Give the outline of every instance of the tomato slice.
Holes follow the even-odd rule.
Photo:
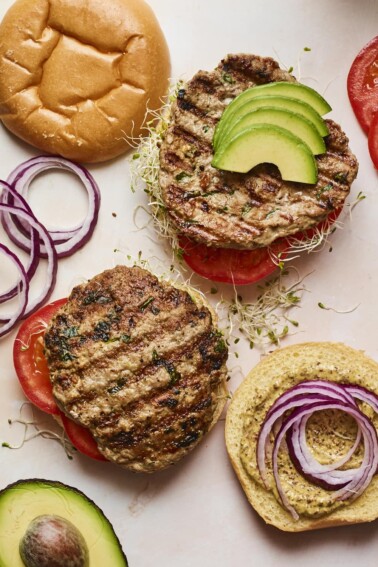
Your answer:
[[[368,133],[374,113],[378,110],[378,35],[362,48],[353,62],[348,75],[347,82],[348,95],[353,109],[360,124],[366,133]]]
[[[228,283],[236,285],[246,285],[254,283],[271,274],[277,269],[277,265],[272,259],[272,254],[284,259],[290,249],[287,239],[279,239],[270,246],[270,251],[266,248],[259,248],[252,250],[244,250],[217,248],[208,247],[204,244],[195,242],[182,235],[179,239],[179,245],[184,251],[183,258],[192,270],[201,276],[216,282]],[[315,233],[316,229],[322,230],[329,223],[333,223],[339,215],[342,209],[341,208],[330,213],[326,220],[322,221],[317,227],[295,235],[296,238],[311,238]]]
[[[193,271],[202,276],[213,281],[241,285],[252,284],[273,273],[277,268],[267,248],[260,248],[252,250],[243,250],[218,248],[213,248],[209,247],[204,244],[194,242],[186,237],[180,237],[179,243],[184,252],[183,257],[185,261]],[[281,239],[271,246],[271,252],[276,255],[280,254],[283,256],[288,249],[288,245],[285,239]]]
[[[60,415],[64,429],[73,446],[80,452],[94,459],[101,461],[107,461],[107,459],[102,455],[98,449],[97,444],[89,430],[78,424],[70,419],[64,414],[61,411]]]
[[[368,145],[371,158],[376,169],[378,169],[378,111],[374,116],[370,126],[368,140]]]
[[[59,415],[59,411],[52,394],[52,390],[47,363],[43,351],[43,342],[42,338],[48,323],[59,308],[66,303],[67,299],[60,299],[45,306],[34,313],[24,321],[20,327],[14,343],[13,352],[13,358],[15,370],[22,388],[27,398],[40,409],[46,413],[54,415]]]
[[[92,458],[105,461],[105,457],[99,452],[97,445],[89,430],[77,424],[64,415],[58,408],[53,396],[48,367],[43,350],[43,336],[47,325],[59,308],[67,302],[66,298],[48,304],[33,314],[23,322],[19,330],[14,343],[13,353],[14,367],[22,388],[26,396],[33,404],[46,413],[60,417],[67,436],[78,451]]]

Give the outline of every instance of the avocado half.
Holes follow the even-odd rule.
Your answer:
[[[62,517],[72,523],[83,536],[89,551],[89,567],[102,567],[109,564],[113,567],[128,567],[128,562],[112,526],[99,507],[82,492],[74,488],[59,482],[40,479],[19,480],[0,491],[0,567],[25,567],[19,552],[19,545],[30,523],[37,517],[43,515],[54,515]]]

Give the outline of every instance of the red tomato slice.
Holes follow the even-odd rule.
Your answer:
[[[347,86],[349,98],[353,109],[360,124],[366,133],[368,133],[373,116],[378,109],[378,35],[368,43],[361,50],[353,62],[348,75]]]
[[[62,412],[60,415],[64,429],[73,446],[80,452],[94,459],[101,461],[107,461],[107,459],[102,455],[98,449],[97,444],[89,430],[69,419]]]
[[[243,250],[218,248],[212,248],[200,243],[197,243],[185,237],[180,237],[179,242],[180,246],[184,251],[183,258],[193,271],[206,278],[217,282],[232,283],[236,285],[245,285],[254,283],[271,274],[277,269],[277,265],[272,260],[267,248],[260,248],[252,250]],[[286,240],[282,239],[271,245],[271,251],[276,255],[280,254],[284,255],[288,247]]]
[[[272,244],[269,252],[267,248],[260,248],[252,250],[244,250],[217,248],[212,248],[200,243],[195,242],[186,237],[179,237],[179,243],[184,252],[183,257],[185,261],[193,271],[202,276],[213,281],[241,285],[246,285],[254,283],[271,274],[277,269],[277,264],[271,259],[271,254],[285,258],[290,248],[286,239],[280,239]],[[321,229],[325,227],[327,223],[333,223],[339,215],[342,209],[341,208],[332,212],[325,221],[320,222],[317,228]],[[314,228],[304,232],[296,234],[296,238],[311,238],[315,232]]]
[[[374,116],[370,126],[368,140],[368,145],[371,158],[376,169],[378,169],[378,111]]]
[[[65,416],[59,409],[53,397],[52,390],[47,363],[44,355],[42,338],[48,323],[59,308],[67,302],[66,298],[51,303],[43,307],[24,321],[19,330],[14,343],[13,353],[14,367],[22,388],[26,396],[33,404],[46,413],[60,417],[67,436],[78,451],[92,458],[106,461],[105,457],[98,451],[97,445],[89,430],[77,424]]]
[[[47,324],[59,308],[66,303],[67,299],[60,299],[45,306],[23,321],[15,340],[13,350],[13,358],[15,370],[23,390],[27,398],[40,409],[46,413],[56,415],[60,413],[52,394],[52,389],[47,365],[43,350],[43,343],[42,338],[44,334]]]

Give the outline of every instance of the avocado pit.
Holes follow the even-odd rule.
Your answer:
[[[32,520],[20,542],[19,551],[22,559],[26,567],[89,567],[89,554],[87,545],[83,536],[79,530],[69,521],[57,515],[40,515]]]

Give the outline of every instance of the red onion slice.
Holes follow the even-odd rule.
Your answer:
[[[30,227],[38,232],[39,237],[43,243],[46,250],[48,263],[47,264],[47,273],[44,285],[38,296],[29,303],[23,315],[25,317],[37,310],[48,298],[52,292],[56,282],[57,264],[57,254],[50,236],[46,229],[30,214],[23,209],[22,208],[0,203],[0,212],[8,213],[18,217],[29,223]],[[3,320],[9,320],[13,317],[10,315],[3,315]]]
[[[89,202],[87,214],[82,223],[69,230],[55,230],[49,231],[51,239],[55,244],[58,257],[66,257],[82,247],[91,237],[97,222],[101,197],[99,189],[95,180],[87,170],[78,165],[58,156],[41,156],[31,159],[17,167],[9,176],[7,182],[14,187],[19,194],[26,198],[30,184],[36,176],[46,170],[54,168],[63,169],[73,172],[81,181],[88,194]],[[21,219],[15,220],[8,214],[4,214],[2,220],[4,228],[11,240],[18,246],[26,251],[30,251],[31,244],[28,235],[28,224]],[[48,254],[43,242],[41,246],[40,256],[45,258]],[[8,197],[6,203],[12,204]]]
[[[361,386],[348,384],[344,386],[346,391],[355,398],[368,404],[373,408],[376,413],[378,413],[378,397],[372,392]]]
[[[361,439],[361,431],[358,426],[356,438],[353,445],[343,457],[332,463],[324,465],[315,459],[308,446],[306,438],[306,430],[307,422],[311,415],[309,415],[296,422],[287,433],[286,440],[291,460],[300,474],[313,483],[317,484],[327,490],[334,490],[342,487],[354,477],[355,469],[337,470],[349,461],[359,446]]]
[[[39,236],[37,231],[29,228],[31,243],[31,251],[26,269],[26,276],[28,281],[30,282],[36,271],[39,264],[39,253],[40,249],[39,240]],[[16,205],[23,209],[27,212],[32,215],[32,211],[24,199],[10,186],[7,183],[0,180],[0,188],[2,190],[0,202],[4,202],[4,198],[7,192],[13,197],[16,202]],[[0,295],[0,304],[5,302],[15,297],[18,292],[22,287],[22,283],[20,279],[15,285],[11,287]],[[0,318],[0,322],[4,322],[2,318]]]
[[[358,497],[370,482],[376,471],[378,460],[378,440],[376,431],[373,425],[367,417],[356,408],[340,402],[322,402],[309,404],[303,408],[295,410],[283,423],[280,430],[275,439],[272,459],[273,473],[278,493],[284,506],[292,515],[294,519],[298,520],[299,516],[295,509],[290,503],[282,487],[279,475],[278,466],[278,454],[283,440],[287,432],[297,420],[302,418],[317,411],[332,409],[338,409],[344,411],[354,417],[360,428],[363,438],[365,451],[363,459],[360,466],[355,471],[353,477],[348,484],[334,493],[334,500],[340,500],[349,499],[353,500]]]
[[[333,399],[344,400],[348,403],[356,404],[355,403],[352,396],[345,389],[342,385],[336,383],[319,380],[310,380],[296,385],[289,389],[283,394],[278,399],[268,412],[267,417],[272,412],[276,411],[277,407],[285,404],[287,400],[291,400],[294,393],[295,395],[320,394],[318,395],[329,397]]]
[[[90,238],[97,222],[101,197],[99,189],[91,174],[83,167],[58,156],[39,156],[31,159],[17,167],[8,178],[8,182],[0,181],[0,217],[5,230],[12,242],[29,253],[29,257],[27,267],[20,271],[20,277],[16,284],[0,294],[0,304],[11,299],[21,292],[21,299],[27,297],[25,306],[14,314],[8,314],[0,316],[1,336],[10,330],[21,317],[26,317],[35,311],[48,299],[54,288],[56,279],[58,257],[68,256],[83,246]],[[31,182],[39,173],[52,168],[60,168],[73,172],[80,180],[88,193],[89,203],[87,214],[83,222],[70,229],[48,231],[35,217],[26,199]],[[36,298],[28,304],[29,283],[37,270],[40,258],[47,258],[47,275],[42,289]],[[12,261],[16,256],[12,253]],[[25,288],[25,280],[28,284]],[[18,260],[18,265],[22,265]]]
[[[299,472],[314,482],[319,484],[329,491],[343,485],[339,481],[345,481],[348,477],[349,471],[338,471],[336,470],[348,462],[356,450],[359,444],[361,436],[359,428],[354,444],[341,460],[325,465],[320,465],[313,457],[307,445],[305,430],[308,417],[298,425],[297,422],[288,433],[286,439],[289,449],[291,457]],[[374,393],[359,385],[343,384],[340,386],[353,397],[371,406],[376,413],[378,413],[378,397]],[[324,480],[324,475],[331,471],[336,471],[327,476],[327,481]]]
[[[313,380],[298,384],[288,390],[277,399],[267,413],[259,433],[256,451],[258,469],[265,486],[269,489],[267,470],[268,449],[270,442],[270,436],[274,434],[273,450],[271,457],[274,481],[283,506],[292,514],[293,518],[298,519],[299,515],[289,501],[281,485],[278,467],[278,456],[283,440],[286,439],[289,456],[300,474],[309,481],[333,492],[332,500],[355,500],[367,487],[378,468],[378,441],[376,429],[371,421],[358,407],[355,399],[366,402],[378,413],[378,396],[363,387],[356,385]],[[352,416],[357,424],[357,434],[352,447],[337,461],[324,465],[317,461],[307,445],[306,434],[306,427],[308,420],[315,412],[328,409],[340,410]],[[362,440],[364,447],[364,455],[359,467],[338,470],[348,462],[357,449]],[[275,430],[278,422],[280,426],[277,433]]]
[[[20,196],[21,195],[25,200],[29,197],[28,196],[30,185],[35,177],[47,169],[54,168],[69,169],[64,164],[69,161],[62,158],[57,158],[62,160],[62,164],[58,165],[48,165],[44,164],[41,168],[41,158],[32,158],[19,166],[8,176],[7,183],[12,185]],[[70,229],[60,230],[49,230],[49,233],[54,243],[64,242],[76,234],[83,224],[79,223],[78,225]],[[16,218],[12,220],[17,227],[24,235],[28,235],[27,225],[23,221]],[[8,204],[13,204],[12,200],[8,199]]]
[[[1,337],[8,333],[24,314],[28,303],[29,284],[24,267],[16,255],[4,245],[0,243],[0,252],[10,259],[16,267],[20,275],[20,283],[21,281],[18,306],[15,310],[13,314],[9,316],[8,320],[0,328],[0,337]]]
[[[352,397],[338,384],[316,380],[303,382],[291,388],[279,397],[269,410],[259,433],[257,448],[257,458],[260,474],[267,488],[268,486],[268,480],[266,472],[266,463],[265,456],[270,433],[277,419],[283,416],[287,411],[303,405],[306,403],[326,401],[343,401],[356,405]]]

